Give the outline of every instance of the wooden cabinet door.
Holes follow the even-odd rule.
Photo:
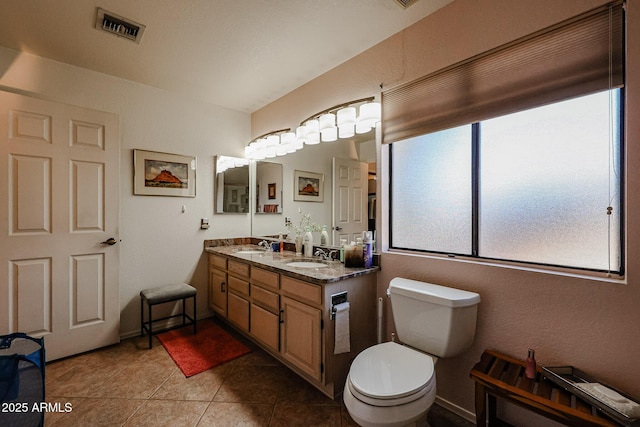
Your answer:
[[[227,316],[227,274],[223,271],[215,269],[210,269],[209,284],[209,304],[210,308],[220,315],[226,318]]]
[[[242,330],[248,332],[249,330],[249,301],[229,291],[228,296],[228,319]]]
[[[278,350],[279,336],[279,319],[277,315],[254,304],[251,304],[250,311],[250,334],[256,339],[277,353]]]
[[[281,300],[282,319],[281,330],[281,356],[302,370],[316,380],[321,380],[322,375],[321,362],[321,324],[322,314],[320,310],[284,296]]]

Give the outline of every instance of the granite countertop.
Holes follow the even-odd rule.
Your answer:
[[[331,283],[358,276],[375,273],[381,269],[376,266],[369,268],[348,268],[338,261],[323,261],[316,257],[308,258],[290,251],[276,252],[266,252],[263,248],[250,244],[240,245],[205,247],[205,252],[221,255],[229,258],[243,261],[251,265],[284,274],[288,276],[312,283],[321,284]],[[305,261],[322,262],[328,267],[309,268],[290,266],[286,264],[297,261]],[[260,251],[260,253],[239,253],[242,251]]]

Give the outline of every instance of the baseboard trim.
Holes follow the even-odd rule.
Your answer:
[[[444,408],[450,411],[464,419],[476,425],[476,418],[475,414],[461,407],[438,396],[436,396],[435,403]]]

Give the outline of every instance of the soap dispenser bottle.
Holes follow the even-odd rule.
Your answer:
[[[305,229],[305,233],[303,239],[304,251],[304,255],[307,257],[312,257],[313,255],[313,236],[311,232],[311,229],[308,225]]]
[[[324,246],[328,245],[329,239],[327,228],[327,226],[323,224],[320,239],[320,244]]]

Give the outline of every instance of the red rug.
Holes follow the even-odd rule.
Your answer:
[[[192,327],[186,327],[159,334],[158,338],[169,354],[187,378],[234,359],[250,352],[249,348],[237,340],[210,319],[198,322],[196,334],[194,336]]]

